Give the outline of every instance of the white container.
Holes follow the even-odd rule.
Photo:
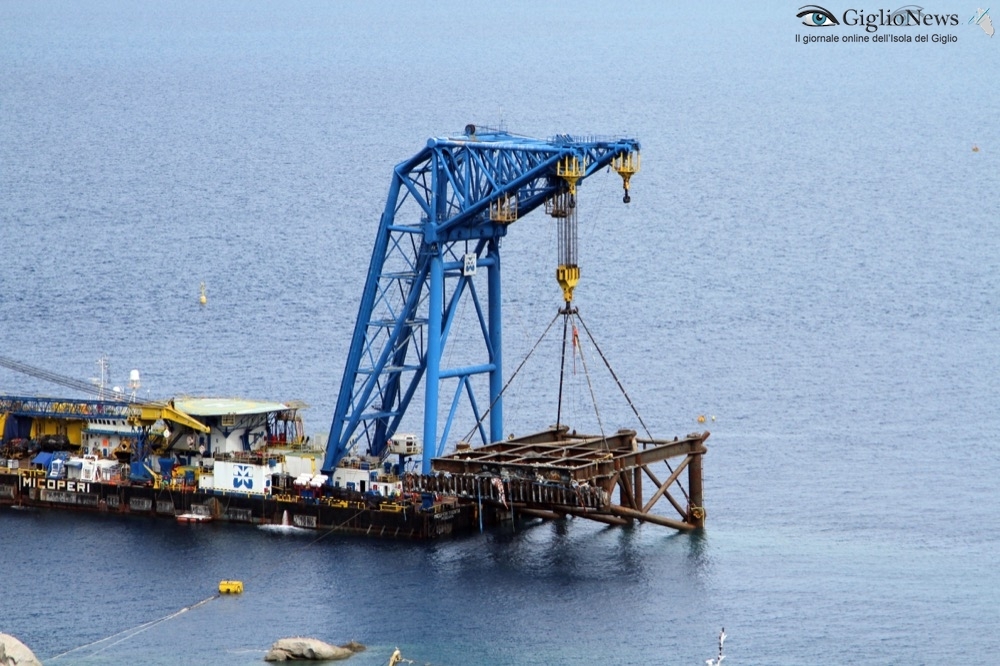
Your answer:
[[[271,469],[267,466],[227,461],[216,461],[214,469],[214,490],[219,491],[245,494],[262,495],[270,494],[270,481]]]

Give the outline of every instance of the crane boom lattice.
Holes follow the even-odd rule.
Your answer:
[[[498,130],[478,130],[470,124],[462,136],[430,139],[423,150],[395,167],[379,225],[332,424],[323,470],[331,470],[355,446],[363,446],[375,456],[384,453],[420,386],[424,385],[423,472],[430,472],[430,459],[443,452],[458,404],[465,401],[479,423],[484,409],[490,407],[488,433],[481,424],[478,430],[483,443],[503,439],[502,391],[501,241],[514,221],[562,195],[575,199],[577,187],[593,173],[638,153],[639,143],[632,138],[602,138],[561,135],[545,140],[522,137]],[[461,304],[471,302],[484,344],[481,360],[452,367],[442,366],[442,356]],[[443,380],[458,380],[443,420],[439,425],[440,385]],[[488,375],[489,396],[477,401],[472,377]],[[476,287],[485,272],[486,294]]]

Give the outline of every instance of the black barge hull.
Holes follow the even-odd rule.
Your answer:
[[[452,498],[423,509],[419,502],[384,502],[373,505],[361,499],[319,498],[304,498],[286,495],[266,496],[210,491],[187,487],[103,483],[46,478],[31,470],[11,470],[6,472],[0,471],[0,506],[24,506],[58,510],[70,510],[133,515],[176,520],[179,514],[196,513],[210,517],[214,521],[262,525],[282,523],[323,532],[337,532],[398,539],[430,539],[465,533],[478,528],[477,504]]]

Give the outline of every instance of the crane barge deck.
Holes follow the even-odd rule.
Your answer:
[[[432,474],[400,473],[396,464],[365,457],[347,457],[335,473],[334,485],[327,485],[325,475],[299,471],[313,467],[320,451],[292,448],[214,454],[178,454],[158,460],[158,472],[143,464],[141,472],[122,459],[131,445],[128,437],[103,432],[99,444],[74,451],[47,451],[54,439],[45,435],[29,440],[10,440],[0,459],[0,506],[30,507],[166,518],[195,523],[215,521],[263,525],[280,525],[393,538],[424,539],[456,534],[521,518],[581,517],[613,525],[624,525],[636,520],[687,531],[704,525],[701,491],[701,463],[707,431],[671,441],[641,440],[634,431],[620,431],[611,437],[581,436],[563,426],[484,447],[463,449],[434,460]],[[687,505],[683,505],[669,495],[669,489],[686,468],[688,480]],[[672,518],[650,511],[660,496],[667,496],[680,515]],[[651,465],[676,458],[681,462],[662,483]],[[642,488],[644,475],[657,489],[644,504]],[[68,442],[57,438],[58,446],[68,448]],[[10,396],[0,396],[2,406]]]

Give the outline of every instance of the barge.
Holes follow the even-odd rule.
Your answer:
[[[303,528],[398,538],[433,538],[469,529],[479,521],[476,505],[436,493],[404,492],[400,463],[367,456],[348,456],[337,466],[332,479],[318,471],[323,459],[322,438],[303,438],[299,404],[227,399],[177,398],[159,406],[112,400],[81,400],[0,395],[0,505],[34,507],[156,517],[194,523],[217,521],[263,525],[283,523]],[[419,452],[412,435],[402,435],[390,449],[402,458]]]
[[[303,438],[299,404],[192,398],[175,399],[160,407],[103,400],[77,400],[0,396],[0,505],[132,515],[189,523],[226,522],[260,525],[282,525],[321,532],[339,532],[397,539],[428,539],[468,532],[520,517],[549,519],[576,516],[618,526],[643,521],[685,531],[704,526],[700,468],[708,431],[669,441],[639,438],[634,431],[622,430],[610,436],[586,436],[562,426],[474,449],[466,445],[433,460],[430,475],[406,470],[408,457],[421,454],[421,447],[413,434],[394,435],[382,456],[344,456],[330,475],[320,471],[324,453],[321,438]],[[688,485],[681,502],[668,492],[686,470]],[[664,516],[651,509],[663,497],[677,510],[677,517]],[[662,483],[651,466],[665,461],[669,475]],[[657,489],[647,501],[642,491],[645,476]]]

